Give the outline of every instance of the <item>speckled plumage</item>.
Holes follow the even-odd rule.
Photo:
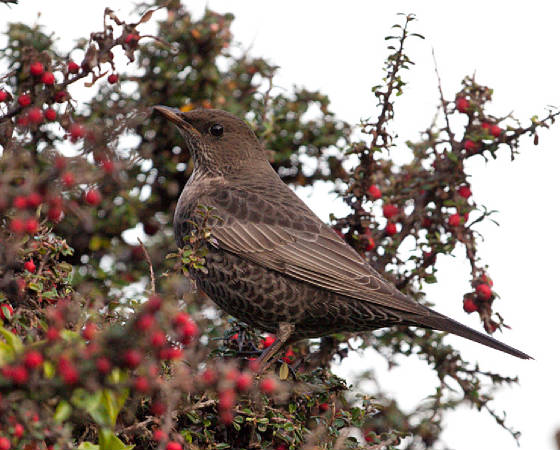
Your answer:
[[[396,324],[413,325],[450,332],[522,358],[530,358],[526,354],[425,307],[404,295],[382,277],[313,213],[278,176],[269,164],[255,135],[243,121],[228,113],[216,110],[197,110],[185,113],[163,107],[156,107],[157,111],[176,124],[183,135],[194,162],[195,168],[178,201],[174,219],[175,234],[178,246],[184,246],[183,237],[191,233],[191,220],[196,220],[195,211],[198,205],[211,206],[222,220],[215,220],[209,224],[218,245],[210,247],[206,262],[207,274],[197,270],[190,272],[198,286],[228,313],[249,324],[266,331],[276,332],[281,324],[290,324],[289,340],[323,336],[339,332],[365,331]]]

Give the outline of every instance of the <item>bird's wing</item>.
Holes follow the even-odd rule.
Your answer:
[[[258,194],[235,188],[221,189],[205,194],[199,203],[216,208],[215,214],[223,219],[212,224],[212,233],[221,248],[291,277],[337,293],[398,310],[424,315],[429,310],[405,296],[384,279],[345,242],[316,216],[283,182],[279,196],[278,183],[268,196],[264,193]]]

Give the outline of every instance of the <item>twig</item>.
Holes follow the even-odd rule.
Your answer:
[[[152,294],[155,295],[156,293],[155,277],[153,269],[153,265],[150,257],[145,246],[139,237],[137,239],[141,246],[145,257],[149,265],[151,282],[151,286]]]
[[[434,48],[432,48],[432,54],[434,65],[435,72],[438,82],[438,87],[442,109],[446,123],[445,129],[449,137],[449,141],[452,145],[455,141],[454,133],[451,130],[451,129],[447,107],[448,102],[445,100],[443,92],[441,78],[439,72]]]

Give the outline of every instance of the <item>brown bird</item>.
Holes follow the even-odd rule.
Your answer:
[[[207,274],[197,269],[190,272],[198,287],[229,314],[257,328],[277,334],[278,339],[266,354],[268,360],[288,341],[318,337],[340,332],[360,332],[398,324],[445,331],[524,359],[531,359],[528,355],[426,307],[404,295],[383,278],[328,226],[321,221],[280,178],[269,163],[264,151],[253,131],[244,121],[229,113],[219,110],[196,110],[185,112],[163,106],[154,106],[155,110],[176,125],[184,138],[194,163],[194,169],[179,199],[174,218],[174,228],[177,245],[182,248],[198,216],[194,213],[199,205],[211,206],[221,219],[209,224],[217,244],[209,246],[206,262]]]

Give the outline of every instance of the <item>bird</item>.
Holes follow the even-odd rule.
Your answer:
[[[396,325],[414,326],[451,333],[523,359],[532,359],[529,355],[429,308],[406,296],[382,276],[308,207],[279,176],[270,164],[264,149],[254,132],[241,118],[225,111],[214,109],[195,109],[187,112],[161,105],[153,106],[154,111],[175,125],[184,139],[193,163],[193,170],[178,200],[173,221],[176,243],[179,248],[185,247],[185,240],[201,220],[196,210],[202,205],[212,209],[212,217],[208,223],[212,238],[205,257],[205,270],[189,269],[189,273],[198,287],[226,312],[251,326],[276,335],[276,340],[261,357],[265,363],[284,346],[302,339],[321,337],[341,332],[363,332]]]

